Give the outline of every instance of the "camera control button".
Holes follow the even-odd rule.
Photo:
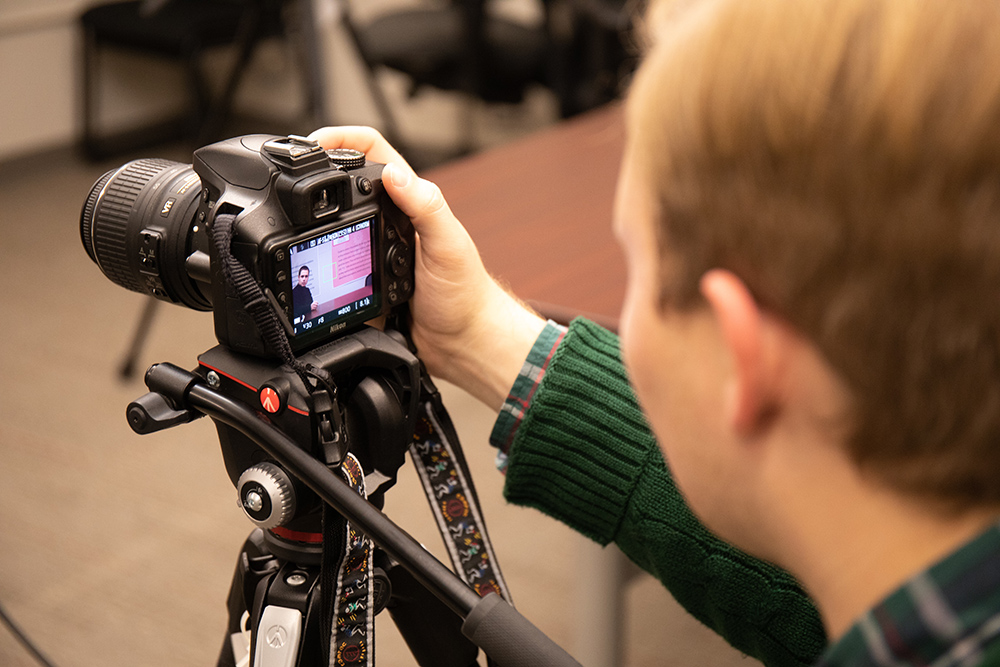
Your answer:
[[[138,249],[139,261],[143,271],[152,273],[159,274],[159,263],[158,259],[160,252],[160,234],[145,229],[140,235],[140,245]]]
[[[411,273],[412,265],[407,246],[401,243],[395,243],[389,250],[387,257],[388,264],[393,274],[399,277],[402,277]]]
[[[364,195],[370,195],[373,191],[373,187],[372,183],[369,179],[362,177],[357,180],[357,187],[360,193]]]

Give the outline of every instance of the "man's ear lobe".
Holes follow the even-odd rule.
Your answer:
[[[748,435],[765,425],[774,412],[774,367],[766,329],[769,325],[748,288],[737,276],[726,270],[712,269],[701,278],[700,288],[719,326],[723,340],[734,362],[734,373],[727,388],[727,420],[740,435]]]

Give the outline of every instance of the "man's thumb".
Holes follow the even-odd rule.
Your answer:
[[[395,163],[390,163],[383,169],[383,182],[387,192],[397,206],[411,219],[421,236],[426,237],[445,232],[447,227],[457,223],[437,185],[419,177],[406,167]]]

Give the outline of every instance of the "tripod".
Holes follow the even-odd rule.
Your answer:
[[[365,328],[304,355],[303,360],[330,373],[345,392],[343,419],[350,436],[349,452],[328,443],[320,448],[310,436],[323,414],[339,414],[307,403],[307,390],[289,368],[235,354],[220,345],[200,356],[195,374],[166,363],[152,366],[145,378],[151,392],[130,404],[127,417],[134,431],[147,433],[175,426],[207,414],[217,425],[227,471],[239,491],[243,507],[259,527],[248,538],[240,554],[229,596],[229,628],[218,665],[374,665],[374,648],[361,634],[377,612],[387,607],[421,666],[470,667],[481,647],[493,663],[503,667],[579,665],[497,594],[505,589],[475,512],[445,516],[461,528],[444,531],[469,543],[469,535],[482,539],[484,548],[468,549],[479,557],[478,564],[461,561],[463,579],[439,561],[378,509],[404,458],[407,439],[412,440],[423,408],[429,412],[426,421],[443,427],[445,445],[450,424],[435,391],[399,335]],[[442,484],[440,493],[459,493],[467,507],[477,505],[472,487],[462,493]],[[469,476],[461,460],[450,480]],[[423,448],[439,462],[447,458],[430,445]],[[363,579],[370,584],[363,594],[354,584]],[[446,500],[440,504],[447,512],[459,505]],[[335,459],[343,475],[331,471],[330,460]],[[251,638],[248,652],[243,638],[248,631]]]

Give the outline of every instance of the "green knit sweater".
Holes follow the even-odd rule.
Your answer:
[[[813,665],[827,645],[819,615],[808,596],[787,572],[741,552],[712,535],[691,513],[677,489],[628,383],[615,335],[584,319],[573,322],[553,357],[510,448],[504,496],[512,503],[535,507],[604,545],[614,541],[635,563],[659,579],[692,615],[721,635],[736,648],[770,666]]]

